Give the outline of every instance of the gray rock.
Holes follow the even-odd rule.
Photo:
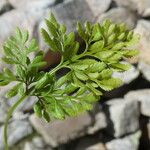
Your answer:
[[[54,5],[56,0],[20,0],[22,1],[18,0],[9,0],[10,4],[15,8],[24,9],[28,9],[26,8],[31,9],[37,9],[35,10],[40,9],[44,9],[50,7]]]
[[[126,7],[132,10],[136,10],[137,8],[136,9],[137,5],[136,7],[135,2],[137,0],[124,0],[126,1],[118,0],[112,0],[116,2],[118,6],[123,7],[121,6]]]
[[[137,23],[137,25],[134,31],[136,31],[134,32],[140,34],[140,41],[136,44],[135,48],[139,50],[140,50],[140,52],[138,56],[138,60],[139,60],[146,63],[150,64],[150,48],[149,50],[150,44],[149,40],[150,38],[150,21],[149,21],[142,19],[143,20],[139,20]]]
[[[115,72],[113,73],[113,77],[118,78],[122,80],[124,84],[128,84],[135,80],[139,75],[140,73],[138,69],[137,69],[132,65],[130,69],[124,72]]]
[[[63,3],[58,5],[52,9],[52,11],[55,15],[55,16],[60,23],[64,23],[66,25],[69,32],[73,30],[75,30],[76,26],[76,22],[78,21],[82,21],[83,22],[87,20],[92,21],[94,21],[94,16],[92,12],[89,7],[88,2],[87,4],[86,0],[68,0]]]
[[[68,142],[70,139],[74,139],[77,137],[79,137],[86,134],[86,128],[90,126],[92,121],[91,122],[91,117],[87,114],[89,113],[84,113],[86,114],[81,114],[80,116],[73,118],[67,118],[63,121],[58,120],[48,123],[45,122],[38,118],[33,115],[30,118],[30,120],[32,124],[37,131],[38,132],[42,135],[47,144],[48,144],[54,147],[58,146],[60,144]]]
[[[131,11],[125,8],[114,8],[112,9],[107,12],[103,14],[98,17],[97,22],[102,22],[106,19],[110,19],[112,22],[117,23],[125,23],[129,29],[133,29],[135,26],[137,19],[135,14]]]
[[[14,81],[13,83],[10,83],[9,85],[2,87],[0,87],[0,106],[1,110],[0,108],[0,113],[4,113],[8,111],[9,107],[10,107],[21,97],[19,96],[18,95],[12,98],[11,98],[8,100],[5,95],[7,94],[5,93],[15,85]],[[34,103],[38,100],[37,99],[36,97],[29,97],[27,98],[19,105],[15,111],[16,112],[21,113],[23,111],[30,111],[33,107]],[[2,115],[4,116],[0,116],[0,122],[5,120],[6,115]],[[19,117],[21,120],[23,116],[23,118],[26,116],[22,115],[19,115]]]
[[[26,98],[17,108],[16,111],[28,111],[32,109],[34,104],[37,100],[37,97],[30,97]],[[16,96],[12,98],[8,101],[8,105],[11,106],[16,102],[17,99],[18,101],[18,96]]]
[[[19,141],[32,133],[33,131],[31,126],[27,120],[23,120],[19,121],[20,120],[15,120],[9,124],[8,129],[8,142],[9,146],[12,146]],[[3,150],[3,127],[0,127],[0,150]]]
[[[13,33],[16,27],[20,27],[21,29],[25,29],[29,30],[30,36],[32,37],[36,25],[41,18],[43,18],[43,17],[45,13],[45,11],[41,11],[43,10],[36,12],[37,11],[23,10],[25,11],[19,10],[13,10],[9,12],[8,12],[1,16],[0,17],[0,27],[1,25],[0,32],[0,43],[2,42]]]
[[[100,148],[97,150],[107,150],[103,148],[105,148],[104,144],[100,142],[103,137],[101,133],[100,133],[98,137],[96,136],[86,136],[82,138],[81,137],[79,141],[78,139],[75,149],[76,150],[90,150],[88,149],[92,150],[96,150],[93,148]]]
[[[145,63],[143,62],[139,62],[138,67],[139,69],[142,73],[145,79],[148,79],[146,80],[150,81],[150,64]]]
[[[136,101],[140,102],[140,109],[141,109],[140,111],[142,115],[149,116],[150,118],[150,108],[149,110],[150,106],[150,89],[142,89],[144,90],[131,91],[125,95],[125,97],[126,101],[130,101],[131,102]]]
[[[106,150],[106,149],[103,143],[99,143],[88,147],[86,150]]]
[[[0,13],[4,8],[4,6],[5,8],[7,4],[8,6],[8,4],[7,0],[1,0],[0,5]]]
[[[5,101],[1,101],[3,102],[0,102],[0,124],[5,122],[5,121],[7,114],[8,106]]]
[[[95,121],[92,127],[91,125],[88,130],[88,134],[93,134],[100,130],[101,130],[107,127],[106,117],[104,113],[102,112],[100,112],[96,114],[95,117]]]
[[[148,138],[148,141],[150,141],[150,119],[147,125]],[[149,144],[150,146],[150,143]]]
[[[97,16],[103,13],[109,8],[112,1],[113,0],[99,0],[101,1],[93,0],[85,0],[88,4],[90,9],[94,15],[94,17],[99,17]]]
[[[47,146],[41,137],[35,137],[30,141],[25,142],[25,143],[21,149],[24,150],[51,150],[53,149],[49,146]]]
[[[137,4],[139,15],[140,13],[143,17],[147,17],[150,16],[150,1],[148,0],[143,0],[145,1],[138,0]]]
[[[139,14],[143,16],[143,17],[147,17],[150,16],[150,1],[148,0],[142,0],[144,1],[138,0],[128,0],[124,1],[120,0],[113,0],[117,2],[116,3],[120,6],[128,7],[129,8],[133,10],[137,10]]]
[[[106,116],[108,122],[108,126],[106,130],[108,133],[109,134],[115,137],[120,137],[127,134],[132,133],[139,129],[139,116],[140,114],[139,109],[139,105],[137,101],[126,101],[123,99],[113,99],[109,101],[108,101],[104,110],[105,110]]]
[[[138,130],[137,132],[128,136],[126,136],[120,139],[115,139],[111,141],[106,143],[106,146],[107,150],[138,150],[139,146],[139,141],[141,134],[140,130],[139,132]]]
[[[68,1],[64,1],[64,3],[58,5],[52,9],[52,11],[60,23],[65,23],[67,27],[68,31],[70,31],[75,30],[76,26],[76,22],[78,21],[85,22],[87,20],[92,22],[95,21],[96,17],[104,12],[109,8],[111,1],[112,0],[102,0],[98,1],[94,0],[66,0]]]

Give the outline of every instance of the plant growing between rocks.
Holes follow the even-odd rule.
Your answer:
[[[42,28],[41,31],[43,38],[52,51],[61,53],[61,59],[60,64],[48,72],[41,71],[40,68],[46,65],[46,63],[43,59],[44,53],[38,49],[38,45],[34,39],[30,40],[29,39],[28,31],[22,31],[18,28],[15,35],[10,37],[3,45],[4,52],[4,56],[2,59],[5,63],[10,64],[14,67],[16,71],[15,73],[6,68],[0,74],[0,86],[5,86],[12,82],[17,83],[7,92],[6,96],[8,99],[17,95],[19,98],[10,109],[9,109],[4,128],[4,140],[5,150],[8,150],[7,135],[7,130],[9,119],[11,118],[12,114],[19,104],[29,96],[36,96],[38,99],[34,106],[34,111],[37,116],[44,118],[48,123],[52,119],[65,119],[66,116],[76,116],[84,111],[92,109],[93,103],[99,100],[104,91],[108,91],[118,87],[123,83],[120,79],[112,77],[113,72],[123,72],[129,69],[130,65],[122,63],[123,59],[137,55],[138,51],[129,48],[139,40],[139,36],[134,34],[133,31],[127,30],[124,24],[112,24],[108,19],[101,24],[97,23],[93,25],[89,22],[85,22],[84,27],[79,23],[77,23],[77,33],[84,41],[86,46],[84,50],[79,51],[80,44],[75,39],[75,32],[66,33],[66,27],[62,24],[60,25],[56,20],[53,14],[51,14],[48,19],[45,20],[48,31]],[[68,68],[68,72],[60,78],[56,78],[56,73],[60,71],[63,68]],[[30,59],[29,55],[34,52],[36,54],[34,58]]]

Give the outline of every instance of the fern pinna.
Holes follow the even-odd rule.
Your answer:
[[[15,35],[10,37],[3,45],[4,52],[4,56],[2,59],[6,64],[10,64],[15,68],[16,72],[13,72],[7,68],[4,68],[0,75],[0,86],[5,86],[12,82],[17,83],[6,94],[7,99],[18,95],[19,98],[9,110],[4,129],[4,138],[5,150],[8,150],[7,135],[7,128],[9,120],[11,117],[13,112],[19,104],[29,96],[36,96],[38,99],[33,108],[36,115],[43,118],[48,122],[53,118],[59,119],[63,119],[67,116],[75,116],[84,111],[92,109],[93,103],[99,100],[104,91],[108,91],[118,87],[123,83],[120,79],[112,77],[113,72],[123,72],[129,69],[130,65],[122,63],[123,59],[137,55],[138,51],[129,48],[139,40],[139,36],[134,34],[133,31],[127,30],[124,24],[112,24],[108,19],[101,24],[97,23],[94,25],[86,21],[83,27],[78,21],[77,26],[77,34],[82,38],[85,43],[85,49],[80,51],[79,52],[80,44],[76,41],[74,32],[66,33],[66,28],[64,24],[59,24],[52,13],[45,21],[47,26],[47,30],[41,28],[42,37],[51,50],[55,52],[59,52],[61,55],[61,59],[60,64],[48,72],[44,72],[39,69],[47,64],[43,59],[44,53],[39,48],[35,39],[29,40],[28,31],[22,31],[18,28]],[[68,72],[57,80],[56,73],[63,68],[68,68]],[[35,52],[35,57],[31,59],[28,54]]]

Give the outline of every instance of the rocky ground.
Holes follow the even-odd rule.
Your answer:
[[[124,83],[121,87],[111,92],[106,92],[100,102],[96,104],[94,110],[81,115],[75,118],[68,118],[63,121],[54,121],[48,124],[33,115],[32,106],[36,99],[34,98],[28,98],[17,110],[14,114],[9,124],[8,139],[11,150],[52,150],[56,149],[61,150],[150,150],[150,0],[91,0],[0,0],[0,48],[7,37],[13,33],[16,26],[29,30],[31,37],[35,37],[38,41],[41,47],[47,54],[45,58],[46,60],[50,60],[48,65],[59,62],[59,57],[57,54],[47,53],[47,49],[40,36],[40,29],[44,24],[44,19],[48,14],[49,10],[53,12],[58,20],[66,24],[68,28],[68,31],[75,30],[75,22],[78,20],[82,22],[86,20],[93,22],[100,22],[108,18],[117,23],[125,23],[129,29],[132,29],[141,35],[141,40],[135,47],[140,50],[140,55],[136,58],[129,60],[133,65],[131,69],[123,74],[117,73],[113,75],[123,79]],[[4,94],[11,85],[0,89],[0,150],[3,150],[2,133],[3,126],[8,109],[16,99],[15,97],[9,101],[6,100]],[[0,70],[5,66],[1,61],[0,66]],[[0,56],[2,58],[2,53],[1,51]]]

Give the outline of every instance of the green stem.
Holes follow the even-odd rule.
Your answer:
[[[20,99],[16,101],[14,105],[9,109],[7,117],[5,122],[4,129],[3,133],[4,143],[5,150],[8,150],[8,146],[7,135],[7,131],[9,119],[11,118],[12,114],[19,104],[25,99],[26,95],[23,95]]]

